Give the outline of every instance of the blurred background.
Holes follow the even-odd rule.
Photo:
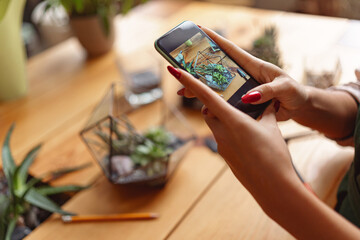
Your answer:
[[[51,11],[44,11],[46,4],[41,0],[27,0],[23,18],[23,24],[22,33],[26,47],[27,55],[29,57],[33,56],[40,52],[65,40],[71,37],[73,34],[69,25],[69,21],[68,16],[62,8],[54,9]],[[352,19],[360,19],[360,0],[201,0],[203,1],[214,2],[216,3],[251,7],[276,10],[319,15],[338,17],[342,17]],[[164,1],[189,2],[195,0],[150,0],[153,1]]]

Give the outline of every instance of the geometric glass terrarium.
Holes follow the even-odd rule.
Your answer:
[[[124,87],[120,82],[113,84],[105,96],[95,108],[90,117],[85,127],[81,132],[81,137],[101,167],[104,173],[109,180],[116,184],[134,184],[163,185],[175,169],[180,161],[195,141],[195,136],[193,131],[183,115],[174,107],[169,106],[161,99],[150,104],[139,107],[131,106],[124,95]]]

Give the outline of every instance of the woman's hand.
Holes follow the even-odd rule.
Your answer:
[[[187,89],[191,89],[191,93],[205,104],[202,111],[206,122],[215,136],[218,146],[218,151],[226,161],[237,178],[253,196],[262,208],[269,216],[292,234],[296,239],[359,239],[360,231],[354,226],[319,200],[302,185],[292,166],[289,152],[277,126],[275,112],[274,103],[270,104],[263,114],[261,119],[257,121],[232,106],[204,84],[185,71],[168,66],[169,70]]]
[[[231,42],[220,36],[211,30],[204,27],[200,28],[211,38],[234,60],[259,82],[263,84],[251,90],[241,98],[244,103],[258,104],[263,103],[274,98],[280,102],[280,108],[276,115],[277,120],[280,121],[286,120],[293,117],[306,102],[308,99],[308,94],[305,88],[290,77],[281,69],[274,65],[261,60],[249,54]],[[186,97],[195,97],[191,90],[191,89],[186,88],[181,90],[177,93]]]
[[[297,182],[301,185],[292,166],[289,153],[286,145],[277,126],[275,112],[274,104],[271,104],[264,112],[261,119],[257,121],[232,106],[217,94],[201,82],[185,71],[168,66],[169,71],[184,85],[186,89],[191,89],[192,94],[205,104],[203,111],[204,118],[213,133],[218,144],[218,151],[228,164],[235,175],[239,180],[253,195],[262,206],[269,204],[269,195],[272,195],[273,189],[276,185],[281,186],[284,181],[292,181]]]

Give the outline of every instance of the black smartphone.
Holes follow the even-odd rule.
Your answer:
[[[255,119],[261,115],[270,102],[263,103],[258,105],[246,104],[241,101],[241,97],[247,92],[260,84],[240,66],[236,63],[204,32],[195,24],[190,21],[185,21],[180,24],[165,34],[155,41],[155,48],[167,61],[175,67],[181,68],[187,71],[202,82],[211,88],[232,105]]]

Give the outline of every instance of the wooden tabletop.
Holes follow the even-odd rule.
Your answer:
[[[62,167],[74,166],[86,162],[94,162],[91,167],[55,181],[53,185],[94,183],[93,187],[77,194],[64,205],[64,209],[83,214],[100,214],[134,212],[158,212],[161,218],[148,221],[64,224],[54,215],[28,236],[27,240],[38,239],[181,239],[293,239],[288,233],[265,215],[252,197],[234,177],[220,156],[201,146],[192,148],[180,164],[176,172],[163,189],[139,187],[131,189],[113,185],[108,182],[80,139],[79,134],[94,107],[100,100],[112,82],[121,80],[116,64],[116,59],[122,54],[132,54],[143,48],[157,56],[153,46],[154,40],[172,27],[184,20],[191,20],[199,24],[218,30],[241,47],[249,48],[254,37],[260,33],[265,26],[275,24],[279,30],[279,43],[286,69],[296,79],[301,81],[303,58],[309,52],[320,52],[330,49],[338,51],[339,56],[344,64],[341,82],[353,81],[352,70],[359,62],[359,50],[341,41],[346,34],[351,23],[345,19],[319,17],[198,2],[185,3],[178,1],[163,2],[153,1],[137,8],[125,17],[117,17],[116,22],[117,37],[113,51],[96,59],[87,59],[86,54],[77,41],[73,38],[29,60],[28,67],[29,92],[26,97],[12,102],[0,103],[0,138],[4,139],[5,133],[14,120],[16,125],[11,144],[14,155],[18,163],[29,149],[40,142],[44,143],[40,155],[30,170],[34,176]],[[289,148],[296,164],[300,165],[300,171],[307,176],[313,176],[307,165],[301,164],[305,160],[301,156],[303,149],[309,146],[325,144],[329,149],[328,141],[319,136],[315,139],[294,142]],[[166,101],[179,106],[179,98],[175,95],[180,86],[165,71],[165,61],[164,66],[163,85]],[[199,112],[181,109],[200,137],[210,134]],[[280,125],[284,135],[290,135],[309,130],[290,121]],[[350,153],[351,149],[337,147],[335,151]],[[309,162],[312,158],[310,152],[304,162]],[[320,151],[318,146],[313,152]]]

